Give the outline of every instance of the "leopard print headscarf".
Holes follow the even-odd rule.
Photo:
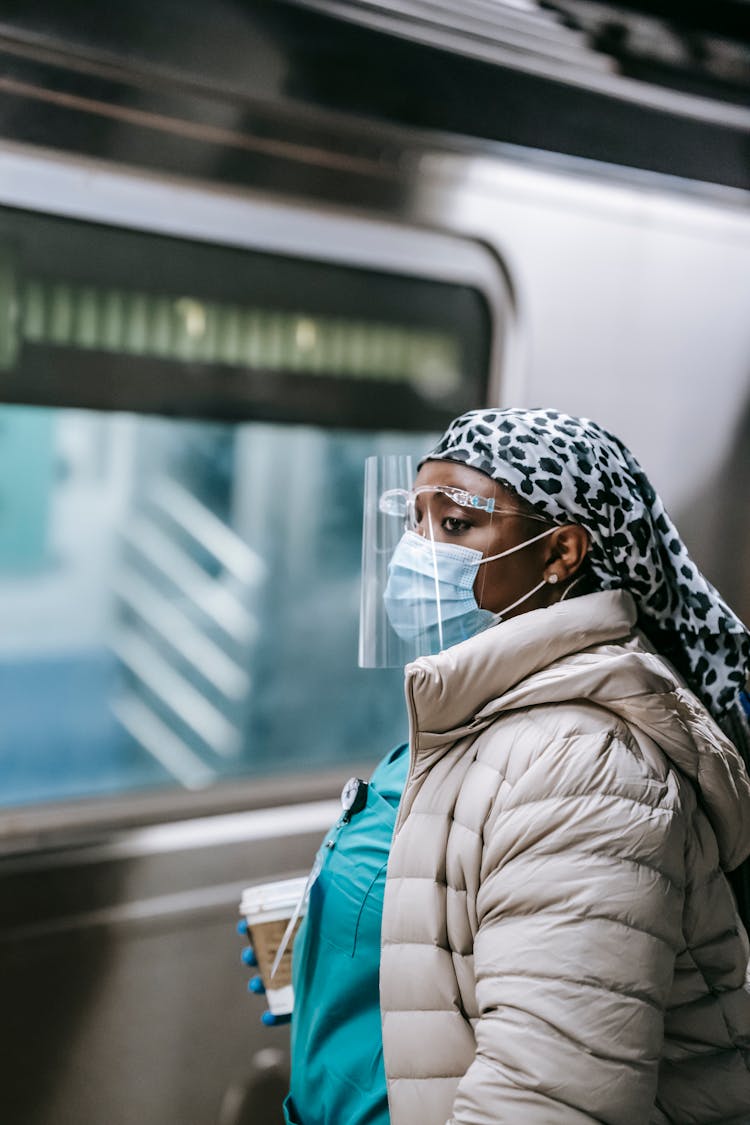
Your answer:
[[[425,460],[446,459],[472,466],[511,488],[540,514],[555,523],[579,523],[590,533],[590,567],[601,589],[626,588],[632,595],[638,608],[639,625],[658,650],[670,660],[720,723],[735,709],[750,670],[750,637],[749,632],[695,565],[654,488],[629,450],[615,437],[590,420],[572,417],[553,410],[488,409],[471,411],[455,420]]]

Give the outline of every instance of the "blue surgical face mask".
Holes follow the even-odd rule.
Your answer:
[[[480,551],[423,537],[413,531],[406,531],[397,545],[390,563],[388,580],[384,593],[384,604],[391,626],[402,640],[414,643],[424,655],[438,652],[473,636],[501,620],[503,616],[531,597],[544,586],[544,579],[498,614],[478,607],[473,589],[479,565],[513,553],[553,532],[553,527],[540,534],[498,554],[485,558]]]

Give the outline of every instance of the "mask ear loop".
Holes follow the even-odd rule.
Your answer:
[[[567,586],[559,600],[561,602],[565,600],[576,586],[580,584],[583,580],[585,576],[584,575],[580,575],[576,578]]]
[[[536,542],[552,534],[560,528],[556,524],[545,531],[514,546],[492,556],[482,558],[477,565],[481,565],[485,563],[499,559],[515,553]]]
[[[484,563],[511,555],[540,540],[554,533],[557,529],[557,524],[533,537],[492,556],[482,558],[477,565],[480,566]],[[531,590],[493,616],[496,623],[502,621],[507,613],[526,601],[544,587],[547,579],[543,578]],[[482,595],[484,590],[484,583],[486,579],[486,570],[482,585]],[[481,600],[477,598],[477,603],[481,606]],[[490,524],[492,519],[491,513]]]

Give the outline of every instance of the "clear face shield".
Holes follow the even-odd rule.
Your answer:
[[[495,487],[489,478],[475,492],[439,483],[414,488],[415,468],[412,458],[406,456],[370,457],[366,461],[359,655],[360,667],[400,667],[420,656],[430,655],[457,644],[494,624],[545,585],[543,580],[497,613],[481,607],[487,570],[484,564],[513,553],[556,530],[547,524],[545,530],[503,551],[491,553],[500,516],[520,517],[518,512],[498,507]]]

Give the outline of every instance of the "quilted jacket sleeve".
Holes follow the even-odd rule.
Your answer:
[[[612,1125],[645,1125],[651,1118],[663,1032],[663,1011],[670,989],[681,932],[684,832],[678,777],[667,769],[655,771],[642,760],[626,726],[602,724],[597,731],[551,733],[542,726],[530,733],[545,744],[542,753],[520,744],[515,753],[533,764],[518,770],[518,781],[503,789],[486,824],[478,898],[474,961],[477,1001],[476,1056],[458,1087],[450,1125],[576,1125],[600,1121]]]

